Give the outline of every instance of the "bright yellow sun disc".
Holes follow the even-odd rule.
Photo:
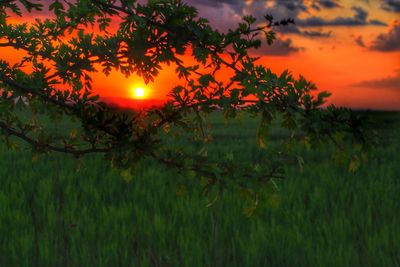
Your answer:
[[[143,98],[145,95],[145,91],[142,87],[138,87],[134,89],[134,96],[137,98]]]

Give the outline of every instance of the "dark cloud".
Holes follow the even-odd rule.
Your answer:
[[[338,8],[341,7],[340,3],[338,1],[326,0],[320,0],[318,4],[316,4],[324,8],[330,9],[334,8]]]
[[[367,10],[359,6],[351,7],[355,15],[346,17],[341,16],[331,19],[326,19],[323,17],[313,16],[303,19],[299,18],[301,14],[308,13],[310,9],[320,10],[327,9],[342,8],[340,0],[255,0],[251,1],[241,0],[185,0],[188,4],[197,6],[200,16],[208,18],[212,26],[222,31],[237,27],[237,23],[241,21],[242,16],[250,14],[256,17],[258,22],[265,22],[264,15],[270,14],[277,20],[291,18],[295,19],[296,24],[283,27],[274,27],[275,31],[281,35],[292,34],[301,35],[308,38],[328,38],[332,36],[332,32],[325,32],[320,29],[316,31],[305,28],[309,27],[318,26],[361,26],[368,25],[385,26],[388,24],[376,19],[370,19]],[[266,47],[258,52],[263,54],[286,55],[300,51],[302,48],[295,46],[291,39],[277,39],[272,47]],[[360,36],[356,41],[360,45],[365,44]],[[365,0],[359,0],[359,2],[369,2]]]
[[[313,38],[324,38],[331,37],[332,35],[332,31],[327,32],[317,31],[309,31],[305,30],[307,31],[302,31],[301,34],[308,37]]]
[[[245,4],[245,0],[184,0],[184,2],[190,5],[195,6],[201,9],[205,7],[207,11],[211,8],[223,8],[225,4],[226,5],[237,12],[239,14],[240,14]],[[205,16],[207,15],[205,14],[201,14]]]
[[[297,25],[293,24],[288,24],[290,25],[277,27],[273,30],[282,34],[289,34],[287,33],[296,34],[301,34],[301,31]]]
[[[362,8],[357,6],[355,6],[351,8],[353,9],[351,10],[355,11],[355,14],[354,18],[356,21],[360,21],[362,22],[366,21],[366,20],[368,16],[368,12]]]
[[[235,6],[240,6],[242,7],[246,5],[248,6],[261,4],[265,10],[265,6],[275,7],[278,6],[284,7],[289,10],[296,10],[298,9],[305,10],[308,8],[304,3],[310,0],[252,0],[254,1],[246,0],[184,0],[184,2],[195,6],[201,5],[205,6],[216,7],[220,7],[224,4]],[[334,5],[338,1],[330,0],[314,0],[313,3],[320,6],[324,6],[328,7]]]
[[[253,54],[260,56],[270,55],[271,56],[287,56],[298,52],[304,50],[304,48],[295,46],[293,45],[293,41],[289,38],[284,39],[279,37],[278,38],[274,40],[273,44],[270,46],[266,45],[264,41],[263,45],[260,48],[252,51]]]
[[[276,6],[282,6],[291,11],[300,10],[306,11],[307,9],[307,7],[305,5],[303,0],[293,0],[291,1],[271,1],[269,2],[274,2]]]
[[[372,50],[385,51],[383,52],[394,51],[400,51],[400,21],[394,21],[389,27],[389,29],[387,33],[380,34],[377,36],[375,40],[373,40],[371,45],[369,48]]]
[[[302,0],[283,0],[283,1],[275,0],[276,1],[268,1],[276,3],[274,4],[283,6],[289,10],[295,10],[308,11],[309,8],[312,8],[316,10],[326,9],[330,9],[342,7],[339,2],[338,0],[316,0],[312,1]]]
[[[196,0],[194,1],[185,1],[188,2],[196,2],[198,4],[213,6],[220,6],[225,3],[226,4],[230,4],[235,5],[240,3],[244,1],[238,0]]]
[[[239,0],[222,0],[218,1],[208,0],[184,0],[184,2],[188,4],[197,8],[200,17],[203,17],[209,20],[211,25],[215,28],[225,33],[228,29],[236,28],[241,19],[243,15],[242,11],[245,5],[245,1]]]
[[[383,0],[381,4],[381,6],[384,10],[392,12],[400,12],[400,1],[398,0]]]
[[[369,24],[379,26],[387,26],[387,23],[385,23],[379,20],[375,19],[370,19],[369,22]]]
[[[307,31],[303,31],[298,27],[321,26],[344,26],[367,25],[387,25],[383,22],[375,19],[368,20],[368,12],[360,7],[353,7],[354,17],[338,17],[332,20],[326,20],[323,18],[313,16],[305,19],[299,19],[300,14],[309,11],[309,9],[330,9],[342,7],[339,0],[289,0],[254,0],[251,2],[243,0],[221,0],[217,1],[209,0],[186,0],[187,3],[192,4],[198,7],[201,16],[208,18],[213,25],[218,28],[228,29],[236,26],[242,16],[247,14],[251,14],[257,18],[260,22],[265,21],[264,17],[267,13],[272,15],[277,20],[291,18],[295,19],[297,25],[291,25],[284,27],[276,27],[274,30],[282,34],[299,34],[308,37],[330,37],[326,34],[319,34],[315,32]],[[231,9],[236,14],[236,18],[226,13],[227,9]],[[221,19],[226,17],[226,21]]]
[[[353,26],[372,25],[370,24],[377,25],[386,25],[385,23],[378,20],[367,20],[368,16],[368,12],[362,8],[357,6],[358,7],[352,7],[352,9],[355,13],[353,17],[343,17],[339,16],[334,19],[330,20],[326,20],[320,17],[310,17],[305,19],[301,19],[297,20],[297,24],[304,27],[323,26]]]
[[[391,76],[380,79],[362,81],[352,85],[354,87],[368,88],[385,89],[400,90],[400,69],[399,69],[396,74],[395,76]]]
[[[360,34],[358,37],[357,35],[354,39],[357,45],[361,46],[362,47],[366,47],[365,43],[364,42],[363,38]]]

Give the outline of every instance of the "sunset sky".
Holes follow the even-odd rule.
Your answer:
[[[400,0],[258,0],[247,1],[239,0],[190,0],[188,2],[198,7],[201,16],[208,18],[213,26],[219,29],[224,30],[235,25],[243,15],[252,14],[261,20],[266,13],[270,13],[278,19],[290,17],[295,19],[296,25],[289,28],[282,28],[278,38],[272,48],[265,45],[258,52],[262,57],[262,62],[267,66],[278,72],[287,68],[295,74],[302,74],[316,83],[319,89],[327,90],[333,93],[330,101],[336,104],[356,108],[393,109],[400,109]]]
[[[212,26],[222,31],[235,27],[243,15],[252,14],[261,22],[264,15],[268,13],[274,15],[275,19],[294,18],[296,25],[279,29],[278,38],[272,46],[268,47],[266,43],[255,53],[261,57],[259,62],[277,72],[288,69],[295,75],[301,74],[315,83],[319,89],[332,92],[330,103],[355,108],[388,109],[400,109],[400,0],[246,0],[186,0],[186,2],[197,7],[201,16],[209,19]],[[172,67],[166,67],[155,81],[146,87],[139,77],[133,76],[127,79],[121,74],[114,72],[108,77],[98,74],[94,75],[96,93],[106,97],[135,98],[134,88],[141,87],[147,88],[147,98],[164,99],[177,80]],[[16,55],[0,50],[1,59],[11,59]]]

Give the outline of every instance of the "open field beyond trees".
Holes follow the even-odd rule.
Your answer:
[[[138,165],[131,180],[127,181],[104,160],[99,155],[86,157],[79,165],[72,157],[56,154],[33,157],[29,150],[10,151],[1,143],[0,152],[0,266],[30,267],[35,266],[171,266],[175,267],[216,266],[319,266],[323,267],[354,266],[400,266],[400,149],[400,113],[373,113],[375,126],[382,138],[382,144],[370,153],[368,161],[355,173],[349,172],[347,166],[335,164],[327,147],[314,151],[303,149],[301,153],[305,162],[303,169],[294,163],[288,163],[285,180],[278,180],[265,195],[253,215],[248,217],[251,203],[228,191],[211,206],[207,207],[209,199],[201,194],[198,178],[187,175],[179,175],[175,170],[165,168],[147,159]],[[232,156],[239,161],[251,163],[253,158],[268,155],[256,145],[255,135],[258,120],[246,117],[227,123],[218,113],[210,118],[213,123],[213,141],[209,153],[217,157]],[[273,129],[270,142],[278,142],[284,132]]]

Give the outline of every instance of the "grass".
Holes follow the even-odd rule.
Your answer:
[[[198,185],[190,182],[192,178],[179,176],[174,170],[168,170],[146,160],[136,170],[134,179],[127,183],[100,156],[88,157],[78,171],[77,161],[63,155],[41,156],[37,162],[32,163],[32,155],[28,151],[11,152],[0,145],[0,266],[174,266],[319,266],[323,267],[352,266],[400,266],[400,204],[398,197],[400,190],[400,141],[396,135],[400,128],[400,114],[375,113],[376,126],[386,142],[371,153],[369,161],[356,173],[350,173],[342,166],[335,165],[326,151],[303,151],[306,165],[303,171],[294,166],[287,166],[287,179],[278,183],[279,191],[268,196],[269,201],[251,218],[243,214],[246,203],[234,193],[228,193],[211,208],[206,208],[207,199],[199,194]],[[214,116],[214,142],[213,153],[240,152],[241,160],[249,160],[260,152],[255,144],[256,121],[248,118],[226,124],[218,116]],[[274,130],[272,139],[277,141],[283,132]]]

